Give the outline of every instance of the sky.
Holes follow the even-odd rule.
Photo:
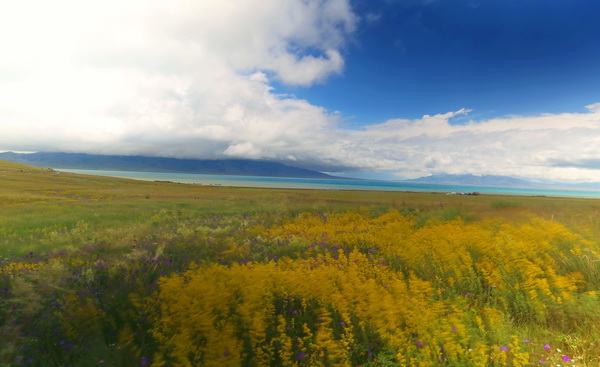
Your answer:
[[[0,2],[0,150],[67,152],[208,159],[240,158],[270,160],[344,176],[401,180],[436,174],[506,175],[521,178],[567,182],[600,182],[600,3],[596,0],[107,0],[101,2],[22,0]]]

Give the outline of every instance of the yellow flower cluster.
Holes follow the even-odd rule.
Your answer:
[[[42,267],[46,265],[45,263],[40,263],[22,262],[19,261],[15,262],[7,262],[3,264],[0,264],[0,275],[5,276],[14,276],[22,274],[33,271]]]
[[[576,297],[596,295],[582,291],[587,281],[584,275],[571,269],[578,258],[590,244],[557,223],[533,218],[526,223],[512,224],[495,221],[467,223],[460,220],[419,224],[395,211],[373,218],[354,212],[327,215],[302,214],[294,221],[262,234],[275,242],[302,239],[310,250],[302,256],[263,263],[252,262],[228,266],[211,264],[191,268],[186,273],[161,278],[155,313],[153,334],[159,345],[159,351],[154,359],[154,365],[207,366],[271,365],[344,366],[387,360],[394,365],[415,366],[459,365],[464,366],[524,366],[530,364],[530,354],[520,347],[517,337],[502,333],[511,321],[549,321],[565,302],[577,309]]]
[[[310,366],[347,365],[356,339],[370,333],[396,349],[397,360],[407,363],[421,354],[437,358],[440,352],[439,343],[447,340],[447,353],[451,354],[463,349],[460,335],[436,336],[431,333],[435,328],[448,326],[437,317],[446,307],[431,300],[432,289],[429,284],[415,278],[407,282],[388,268],[378,266],[356,250],[346,255],[341,251],[335,258],[330,255],[307,260],[284,260],[277,262],[236,265],[229,268],[217,264],[192,270],[183,275],[164,278],[161,283],[160,306],[155,336],[163,347],[161,360],[170,360],[179,365],[238,365],[247,358],[259,365],[268,365],[275,362],[282,365],[295,365],[305,360]],[[423,351],[419,354],[417,342],[423,343]]]
[[[504,299],[507,311],[514,311],[519,317],[541,319],[547,316],[546,310],[549,305],[559,305],[566,301],[572,301],[574,293],[585,281],[581,272],[569,270],[574,266],[568,261],[575,261],[583,255],[576,255],[591,244],[558,223],[534,218],[523,224],[490,221],[467,224],[460,220],[445,222],[430,222],[422,226],[397,212],[391,212],[374,219],[355,213],[334,214],[324,218],[313,215],[304,215],[294,222],[272,230],[269,234],[274,237],[296,236],[314,243],[322,241],[345,248],[374,249],[390,264],[407,274],[412,271],[420,278],[432,282],[439,294],[444,296],[471,293],[484,293]]]

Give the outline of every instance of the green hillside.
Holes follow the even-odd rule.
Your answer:
[[[6,171],[11,172],[15,171],[32,172],[37,172],[44,171],[44,169],[36,167],[26,165],[18,163],[11,162],[3,160],[0,160],[0,172],[4,172]]]

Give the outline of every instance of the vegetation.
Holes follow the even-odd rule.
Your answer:
[[[148,182],[67,174],[0,161],[0,365],[29,366],[406,366],[596,366],[600,364],[600,304],[599,201],[536,197],[452,196],[418,193],[254,189]]]

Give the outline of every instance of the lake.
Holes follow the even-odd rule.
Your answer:
[[[124,171],[68,169],[56,168],[54,170],[73,173],[135,179],[151,181],[167,181],[191,184],[228,186],[247,187],[278,188],[341,190],[409,191],[419,192],[466,193],[478,192],[482,194],[492,194],[538,196],[574,197],[589,198],[600,198],[600,189],[581,189],[565,187],[506,187],[463,185],[449,185],[392,181],[366,180],[336,178],[328,179],[306,178],[294,178],[247,176],[176,173]]]

